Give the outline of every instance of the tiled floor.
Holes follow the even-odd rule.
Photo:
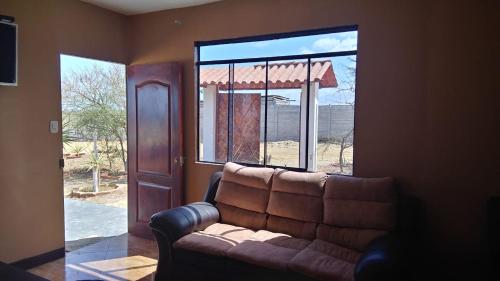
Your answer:
[[[69,280],[102,280],[113,281],[136,280],[153,280],[154,273],[156,269],[158,251],[155,241],[140,238],[127,234],[118,236],[101,241],[97,243],[72,252],[66,253],[66,257],[37,267],[30,270],[30,272],[50,280],[56,281]]]

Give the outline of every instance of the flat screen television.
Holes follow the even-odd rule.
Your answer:
[[[17,86],[17,25],[11,22],[4,21],[0,21],[0,85]]]

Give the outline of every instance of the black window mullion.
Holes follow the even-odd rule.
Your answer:
[[[292,55],[284,56],[262,57],[247,58],[235,59],[213,60],[207,61],[199,61],[195,64],[204,65],[228,64],[233,63],[247,63],[263,61],[265,60],[270,61],[298,60],[305,59],[309,59],[327,57],[331,57],[348,56],[357,55],[357,50],[353,50],[349,51],[341,51],[320,53],[310,54]]]
[[[353,31],[358,31],[358,25],[349,25],[345,26],[331,27],[315,29],[300,31],[280,33],[270,34],[264,35],[250,36],[237,38],[216,40],[204,41],[196,41],[194,46],[200,47],[214,45],[226,44],[237,43],[250,42],[281,39],[296,37],[334,33],[348,32]]]
[[[200,103],[201,99],[200,82],[200,67],[202,67],[198,64],[196,64],[196,84],[198,96],[197,103],[197,109],[196,107],[197,113],[197,134],[196,132],[197,140],[197,154],[196,156],[198,161],[200,161],[200,134],[201,136],[200,127]],[[196,56],[195,60],[196,62],[200,61],[200,47],[196,47]]]
[[[233,105],[234,83],[234,63],[228,65],[229,67],[229,74],[228,72],[229,77],[228,98],[228,125],[227,132],[228,130],[227,149],[227,161],[233,161]]]
[[[264,126],[264,161],[263,163],[265,167],[267,164],[267,129],[268,115],[267,117],[268,111],[268,61],[266,61],[265,81],[265,107]]]
[[[307,85],[306,86],[307,90],[306,111],[306,130],[305,135],[306,133],[305,140],[306,141],[305,148],[305,169],[308,170],[309,165],[309,133],[310,103],[310,80],[311,62],[311,58],[308,58],[307,69],[307,76],[306,81]]]

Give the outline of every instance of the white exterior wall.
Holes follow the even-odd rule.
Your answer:
[[[319,82],[311,82],[310,87],[309,115],[309,130],[307,131],[307,84],[302,85],[301,97],[300,128],[301,133],[300,136],[300,167],[305,169],[306,156],[308,160],[308,171],[316,171],[316,152],[318,140],[318,104]],[[308,155],[306,155],[306,137],[309,136],[308,151]]]
[[[203,161],[215,161],[215,139],[216,117],[216,109],[217,87],[214,85],[208,85],[204,90],[203,113],[202,128],[203,132]]]

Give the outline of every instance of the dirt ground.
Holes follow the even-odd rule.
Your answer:
[[[339,161],[340,145],[336,144],[329,144],[320,142],[317,146],[317,171],[340,174],[352,174],[352,166],[353,158],[352,160],[353,151],[352,147],[344,150],[344,158],[347,163],[346,167],[343,167],[343,171],[340,170]],[[281,141],[279,142],[272,142],[268,144],[267,149],[270,156],[270,164],[273,165],[280,166],[299,167],[299,142],[291,141]],[[264,145],[261,143],[261,151],[264,152]],[[260,158],[264,158],[262,154]]]
[[[64,178],[64,194],[67,198],[74,188],[89,188],[93,186],[92,171],[88,171],[88,156],[92,151],[92,146],[91,142],[73,142],[69,145],[65,145],[64,148],[65,159]],[[113,170],[111,174],[114,178],[109,178],[105,177],[106,170],[102,173],[101,184],[115,184],[119,186],[115,191],[107,194],[84,198],[72,198],[84,201],[88,201],[109,206],[125,208],[127,207],[127,177],[123,167],[123,162],[119,159],[115,159],[112,164]],[[72,146],[84,146],[85,148],[80,156],[76,157]]]
[[[347,163],[341,172],[339,163],[340,145],[336,144],[329,144],[321,142],[318,145],[317,159],[318,165],[317,170],[329,173],[340,174],[352,174],[353,152],[352,146],[344,150],[344,158]],[[279,141],[277,142],[269,142],[267,148],[267,152],[270,157],[269,164],[278,166],[297,167],[299,166],[299,142],[293,141]],[[260,159],[264,158],[263,151],[264,153],[264,144],[261,142],[260,149],[261,154]],[[200,151],[203,152],[203,144],[200,144]]]
[[[87,147],[82,151],[83,155],[76,157],[71,145],[66,145],[64,153],[66,154],[64,173],[64,193],[67,197],[74,188],[92,187],[92,172],[87,170],[88,155],[92,152],[92,147],[91,142],[73,142],[72,145]],[[127,179],[121,159],[116,159],[112,164],[115,171],[112,173],[118,177],[112,178],[101,178],[101,184],[117,184],[118,188],[113,192],[108,194],[85,198],[81,198],[77,200],[91,201],[96,203],[110,206],[127,208]],[[339,145],[333,144],[319,143],[317,156],[318,166],[318,170],[330,173],[335,173],[352,174],[352,157],[353,151],[352,147],[345,150],[344,157],[348,164],[341,171],[338,162],[340,149]],[[299,142],[289,141],[281,141],[268,143],[268,155],[270,155],[270,164],[280,166],[298,167]],[[265,145],[261,144],[261,152],[263,153]]]
[[[110,206],[123,208],[127,208],[127,181],[126,176],[122,176],[119,180],[113,180],[101,179],[101,183],[108,183],[117,184],[118,186],[115,191],[105,194],[92,197],[82,198],[72,198],[75,199],[85,201],[90,201],[99,204]],[[72,188],[78,188],[84,186],[92,186],[92,175],[88,176],[68,176],[65,172],[64,181],[65,197],[68,197],[71,192]]]

